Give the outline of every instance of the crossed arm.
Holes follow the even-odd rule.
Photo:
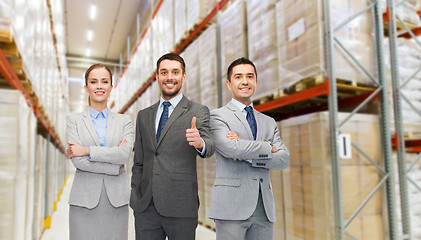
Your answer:
[[[227,123],[222,117],[217,114],[211,114],[211,120],[212,133],[217,151],[222,155],[227,158],[239,161],[251,161],[251,167],[257,167],[277,170],[286,168],[288,166],[290,154],[280,138],[279,132],[275,122],[264,126],[271,129],[272,133],[264,140],[255,140],[241,139],[238,134],[232,131],[231,130]]]
[[[124,133],[123,139],[118,146],[110,147],[104,147],[94,146],[86,147],[81,144],[80,136],[77,134],[76,121],[71,117],[67,117],[67,138],[69,147],[66,151],[66,155],[71,159],[74,166],[78,169],[84,171],[96,173],[101,173],[111,175],[118,175],[120,167],[128,161],[129,159],[133,144],[133,131],[132,124],[128,116],[124,123]]]

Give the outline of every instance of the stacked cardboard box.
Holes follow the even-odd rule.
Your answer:
[[[196,102],[201,103],[201,94],[200,77],[200,73],[199,54],[199,41],[194,41],[188,46],[182,54],[186,65],[186,80],[183,84],[183,94],[191,100]]]
[[[418,112],[421,111],[421,73],[418,72],[419,66],[421,66],[421,57],[419,53],[420,47],[414,39],[406,39],[402,38],[397,41],[398,68],[399,76],[400,92],[408,101],[407,103],[401,95],[400,99],[401,103],[402,119],[405,124],[421,123],[421,116],[413,109],[415,108]],[[394,119],[392,87],[390,63],[388,66],[389,88],[390,112],[392,116],[391,119]],[[389,51],[384,51],[387,53],[385,57],[388,63],[390,58]],[[389,43],[385,41],[385,49],[389,50]]]
[[[228,67],[231,62],[240,57],[248,57],[247,44],[247,31],[246,6],[245,2],[241,1],[237,1],[231,5],[221,13],[220,23],[221,31],[221,62],[222,74],[221,78],[222,84],[222,102],[226,103],[231,100],[231,92],[227,89],[226,84],[226,78],[227,80],[226,72]]]
[[[329,121],[329,116],[327,112],[319,112],[286,120],[281,123],[282,138],[291,153],[290,167],[283,171],[283,179],[286,239],[335,239],[335,234],[332,183],[332,162],[330,146]],[[353,214],[380,181],[380,172],[353,147],[351,159],[341,159],[341,164],[343,207],[345,222]],[[351,140],[365,152],[377,164],[380,160],[380,137],[378,118],[371,115],[359,114],[354,116],[341,127],[342,133],[350,134]],[[383,190],[376,193],[362,210],[346,229],[350,233],[360,239],[383,239],[386,234],[382,217],[381,200]],[[349,114],[339,114],[339,119],[343,120]]]
[[[285,240],[286,229],[285,228],[285,216],[284,201],[283,178],[283,173],[280,171],[271,171],[270,174],[272,186],[273,193],[275,202],[276,220],[275,224],[274,225],[274,239],[279,240]]]
[[[277,31],[276,26],[276,6],[275,8],[276,1],[272,0],[247,0],[247,16],[248,38],[248,54],[250,59],[255,65],[257,69],[258,81],[258,87],[254,96],[254,98],[258,99],[275,93],[278,88],[279,83],[278,76],[278,62],[276,36]]]
[[[324,19],[321,1],[311,0],[299,0],[297,1],[287,0],[285,1],[279,1],[276,6],[278,52],[280,84],[281,89],[288,87],[301,79],[311,77],[325,73],[326,67],[325,61],[326,61],[324,42]],[[366,11],[354,20],[335,31],[335,36],[373,76],[376,76],[375,53],[373,34],[373,18],[370,11]],[[334,66],[336,78],[372,84],[372,82],[369,78],[345,52],[340,48],[338,44],[335,44],[334,51]],[[343,22],[368,7],[368,3],[363,1],[339,0],[337,1],[331,1],[331,11],[332,15],[331,19],[333,28],[337,27]]]
[[[216,25],[212,24],[202,33],[198,40],[199,44],[199,58],[200,72],[199,76],[200,80],[200,90],[201,100],[202,104],[206,105],[210,109],[214,109],[218,107],[218,90],[217,85],[218,79],[217,42]]]
[[[153,42],[152,52],[153,58],[155,62],[163,55],[173,50],[175,44],[174,35],[174,28],[173,23],[174,9],[173,1],[163,1],[155,17],[152,22],[151,29],[147,30],[152,32],[152,36]]]
[[[0,230],[2,238],[7,239],[31,239],[40,235],[33,235],[32,230],[28,225],[32,226],[34,217],[33,214],[35,210],[33,203],[34,191],[34,184],[33,179],[36,176],[34,172],[35,154],[35,141],[37,121],[32,111],[28,106],[20,91],[14,90],[6,90],[0,89],[0,106],[1,110],[0,115],[0,152],[0,219],[2,219],[0,226]]]
[[[209,208],[212,195],[212,191],[214,183],[216,176],[216,163],[215,156],[210,157],[212,158],[207,159],[203,159],[205,172],[204,177],[205,200],[204,203],[205,207],[205,211],[206,217],[203,223],[210,227],[215,228],[215,224],[213,220],[208,218],[209,214]]]
[[[175,43],[179,43],[187,34],[188,29],[187,28],[187,11],[186,0],[175,0],[174,3],[174,29]]]
[[[217,2],[216,0],[186,0],[187,12],[187,29],[190,30],[197,24],[205,18],[215,6],[216,6]]]
[[[199,157],[198,156],[196,160],[197,168],[197,177],[198,189],[199,203],[200,201],[198,216],[199,223],[203,223],[207,220],[205,205],[205,188],[204,181],[205,183],[204,174],[205,176],[204,162],[207,159],[203,159]]]

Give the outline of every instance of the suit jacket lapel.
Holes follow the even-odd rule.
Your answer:
[[[160,138],[157,144],[158,146],[166,134],[169,129],[176,119],[186,111],[188,107],[188,104],[189,100],[185,97],[183,95],[183,97],[177,105],[171,114],[166,123],[161,133]]]
[[[116,121],[115,114],[113,112],[109,111],[107,123],[107,129],[106,142],[106,146],[111,146],[111,140],[113,139],[115,131],[116,125]]]
[[[249,125],[247,120],[243,112],[236,107],[232,102],[230,102],[225,106],[234,112],[234,114],[239,120],[243,125],[247,132],[249,137],[249,139],[254,140],[253,135],[251,131],[250,125]]]
[[[99,146],[99,139],[97,134],[94,128],[92,121],[92,119],[89,113],[89,109],[87,109],[83,114],[83,120],[88,130],[96,145]]]

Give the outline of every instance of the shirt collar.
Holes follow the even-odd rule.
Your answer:
[[[245,107],[247,107],[246,105],[242,103],[237,100],[232,98],[231,102],[240,110],[243,111]],[[251,106],[253,109],[253,103],[252,103],[248,106]]]
[[[109,111],[108,107],[105,108],[101,113],[97,111],[91,107],[89,105],[89,113],[92,118],[97,119],[100,114],[101,114],[106,118],[108,117]]]
[[[169,100],[168,100],[171,104],[171,106],[173,106],[175,108],[181,100],[183,96],[183,94],[180,94],[174,97]],[[159,106],[162,106],[162,103],[167,100],[165,100],[161,97],[160,100]]]

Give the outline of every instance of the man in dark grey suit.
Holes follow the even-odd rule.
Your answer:
[[[228,69],[226,85],[232,93],[233,98],[226,106],[212,111],[210,122],[216,149],[216,176],[209,211],[209,218],[215,219],[217,240],[243,240],[269,240],[273,239],[275,216],[274,200],[270,178],[270,169],[280,170],[288,166],[290,154],[280,138],[279,132],[275,120],[253,109],[251,98],[255,91],[257,83],[257,73],[254,64],[246,58],[240,58],[231,63]]]
[[[157,69],[156,78],[161,91],[161,98],[159,102],[138,112],[136,128],[134,164],[132,170],[130,207],[134,210],[136,238],[138,240],[164,240],[167,235],[170,240],[186,240],[195,239],[195,231],[198,221],[198,204],[199,206],[196,163],[196,156],[209,158],[214,152],[214,144],[211,136],[209,122],[209,111],[207,107],[191,101],[181,94],[182,83],[186,80],[185,65],[183,58],[173,53],[169,53],[162,56],[157,62]]]

